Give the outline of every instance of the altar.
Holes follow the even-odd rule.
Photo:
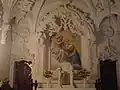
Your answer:
[[[46,13],[45,13],[44,17],[40,17],[43,21],[36,22],[41,25],[36,28],[37,34],[36,33],[37,38],[37,44],[38,48],[35,61],[31,62],[34,63],[32,67],[32,74],[33,80],[37,80],[42,86],[42,88],[64,88],[69,87],[67,88],[72,88],[76,86],[78,89],[81,88],[94,88],[95,86],[94,87],[95,82],[98,77],[97,66],[98,64],[95,49],[96,51],[96,38],[93,32],[94,30],[93,26],[92,25],[85,22],[86,18],[81,16],[81,17],[76,13],[69,10],[70,7],[66,9],[66,5],[61,6],[56,8],[53,12],[49,11],[50,14]],[[54,21],[57,21],[58,16],[60,20],[59,24]],[[76,8],[75,8],[79,13],[83,14]],[[60,16],[57,12],[57,10],[59,10]],[[52,84],[49,87],[48,84]],[[47,25],[48,26],[50,27],[48,29]],[[82,17],[83,21],[81,19]],[[58,85],[58,87],[55,86]]]

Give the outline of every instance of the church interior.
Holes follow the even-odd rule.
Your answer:
[[[120,0],[0,0],[0,81],[3,82],[7,81],[11,87],[15,90],[33,90],[31,83],[35,82],[34,86],[36,87],[34,90],[57,90],[55,89],[64,90],[120,90],[120,44],[119,39],[120,41]]]

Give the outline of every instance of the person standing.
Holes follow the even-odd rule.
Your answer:
[[[2,80],[0,80],[0,90],[1,90],[2,82]]]
[[[37,80],[36,79],[34,85],[35,89],[33,90],[37,90],[38,84]]]
[[[11,88],[9,84],[9,81],[4,81],[1,87],[1,90],[11,90]]]
[[[102,88],[101,84],[101,80],[99,79],[97,80],[96,81],[95,86],[96,90],[103,90],[100,88]]]
[[[30,90],[33,90],[34,82],[33,84],[33,79],[31,79],[30,86]]]

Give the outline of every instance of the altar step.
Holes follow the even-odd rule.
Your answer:
[[[95,86],[95,82],[93,81],[91,81],[84,83],[84,81],[80,80],[82,81],[74,81],[74,82],[73,86],[67,85],[62,85],[62,88],[74,88],[72,87],[77,88],[94,88]],[[60,85],[61,84],[57,84],[60,82],[56,81],[51,81],[49,85],[48,86],[47,82],[41,82],[39,86],[39,87],[44,88],[48,87],[51,88],[61,88]]]
[[[74,84],[73,86],[67,85],[62,85],[62,88],[94,88],[95,87],[94,84]],[[41,86],[39,87],[44,88],[48,87],[51,88],[61,88],[60,85],[53,83],[55,84],[48,84],[50,85],[45,84],[41,84]]]
[[[39,88],[36,90],[97,90],[94,88]]]

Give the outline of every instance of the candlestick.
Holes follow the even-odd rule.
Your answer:
[[[86,81],[85,83],[86,80],[84,78],[84,88],[86,88]]]

